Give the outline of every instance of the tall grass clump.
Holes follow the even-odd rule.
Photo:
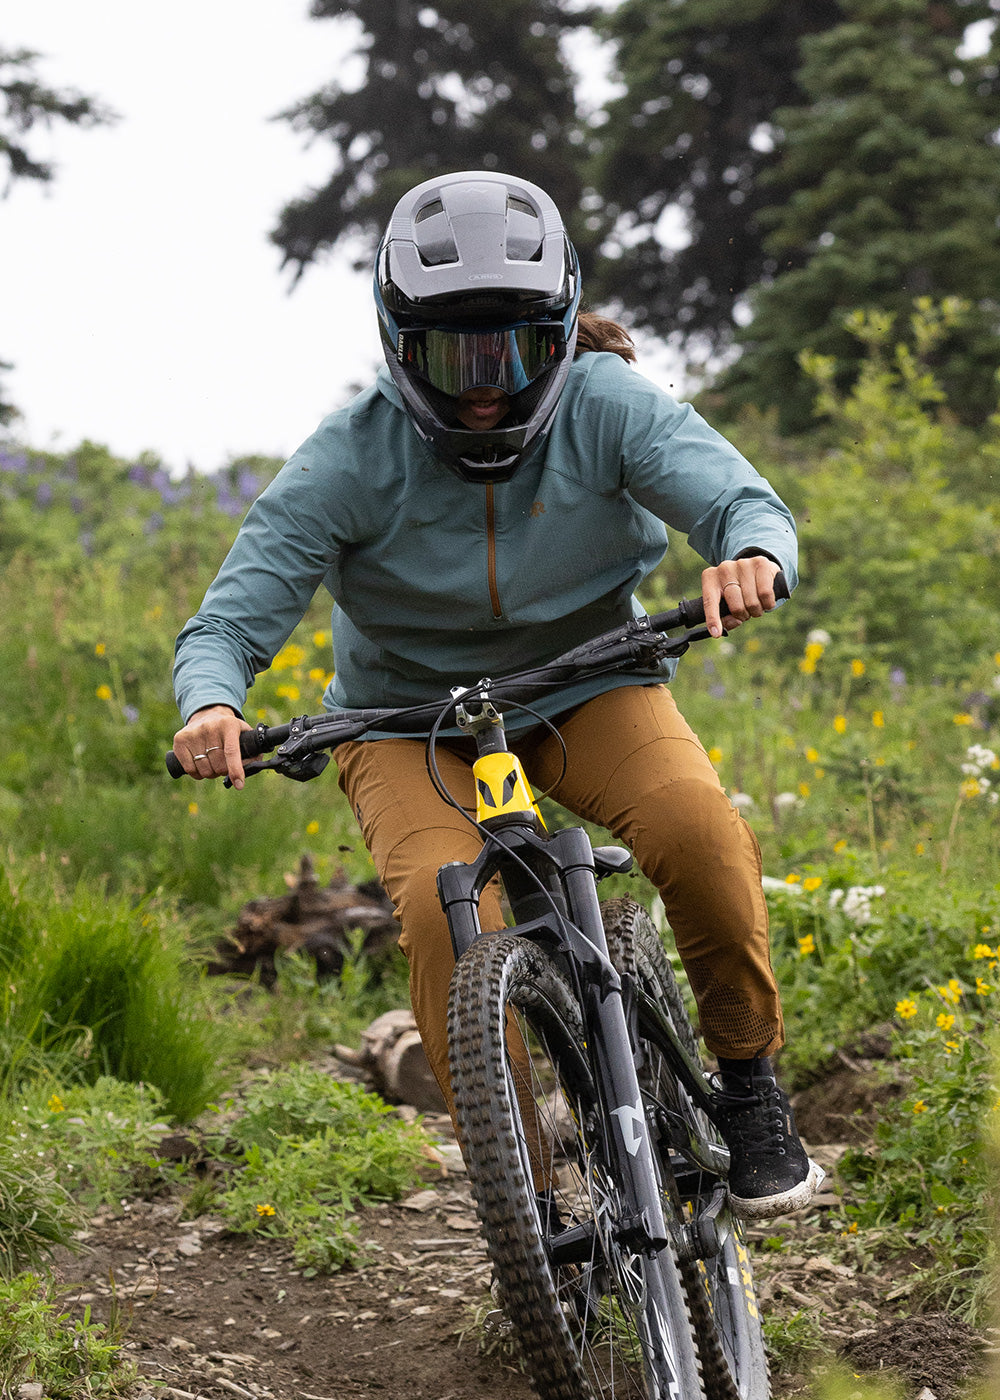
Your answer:
[[[182,930],[155,915],[148,904],[136,907],[82,884],[64,897],[52,892],[35,896],[16,893],[6,875],[0,874],[0,967],[8,987],[6,1038],[67,1057],[76,1078],[92,1083],[101,1075],[153,1085],[162,1094],[167,1113],[176,1120],[189,1121],[219,1092],[222,1033],[218,1024],[206,1015],[200,984],[190,965]]]

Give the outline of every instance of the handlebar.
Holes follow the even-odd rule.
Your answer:
[[[585,643],[545,664],[495,680],[485,679],[444,701],[435,701],[403,708],[331,711],[317,716],[302,716],[279,726],[260,725],[240,733],[241,756],[252,760],[278,749],[277,759],[247,767],[247,776],[270,767],[302,782],[317,775],[330,759],[326,751],[377,728],[399,733],[425,734],[449,707],[457,705],[468,691],[487,690],[493,702],[529,705],[549,691],[586,676],[620,670],[629,665],[648,664],[652,673],[661,660],[682,655],[693,641],[708,639],[702,599],[681,600],[676,608],[629,622]],[[184,776],[185,770],[172,750],[165,757],[167,770],[174,779]],[[785,575],[779,571],[774,580],[775,597],[782,601],[790,596]],[[688,630],[674,639],[664,634],[682,626]]]

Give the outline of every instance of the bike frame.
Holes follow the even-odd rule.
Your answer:
[[[517,756],[507,750],[502,717],[491,704],[487,688],[463,692],[456,712],[459,728],[476,740],[478,755],[473,765],[478,825],[487,832],[484,846],[474,861],[448,863],[438,872],[437,886],[458,960],[476,940],[498,931],[482,929],[479,918],[479,898],[489,881],[499,873],[516,923],[502,931],[540,944],[567,968],[589,1029],[585,1047],[598,1095],[605,1139],[611,1146],[627,1209],[617,1228],[620,1242],[635,1253],[657,1251],[672,1242],[684,1258],[705,1257],[721,1248],[722,1238],[715,1224],[726,1201],[724,1187],[690,1226],[668,1228],[662,1208],[660,1174],[650,1125],[644,1111],[634,1052],[638,1007],[631,979],[621,977],[610,958],[597,891],[599,879],[631,868],[632,854],[619,847],[593,847],[583,828],[573,827],[548,834]],[[657,1040],[693,1101],[710,1114],[710,1092],[700,1069],[686,1054],[669,1022],[650,1001],[642,1009],[654,1027]],[[569,1263],[585,1258],[590,1244],[572,1228],[550,1243],[554,1263]],[[697,1162],[715,1172],[725,1171],[729,1158],[707,1143],[687,1140],[682,1146]]]

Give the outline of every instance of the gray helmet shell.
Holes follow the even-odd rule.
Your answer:
[[[427,180],[408,192],[397,204],[378,252],[375,270],[375,294],[386,361],[414,427],[444,462],[468,481],[508,480],[528,451],[540,441],[551,423],[574,353],[580,291],[578,262],[555,203],[533,183],[491,171],[466,171]],[[400,332],[415,328],[494,329],[534,322],[562,325],[564,349],[540,377],[510,398],[511,409],[502,425],[488,432],[473,432],[457,422],[454,399],[421,380],[403,362]]]

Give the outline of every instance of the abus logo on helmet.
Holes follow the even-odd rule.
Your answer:
[[[492,280],[503,280],[503,274],[499,272],[492,273],[470,274],[467,279],[469,281]]]

